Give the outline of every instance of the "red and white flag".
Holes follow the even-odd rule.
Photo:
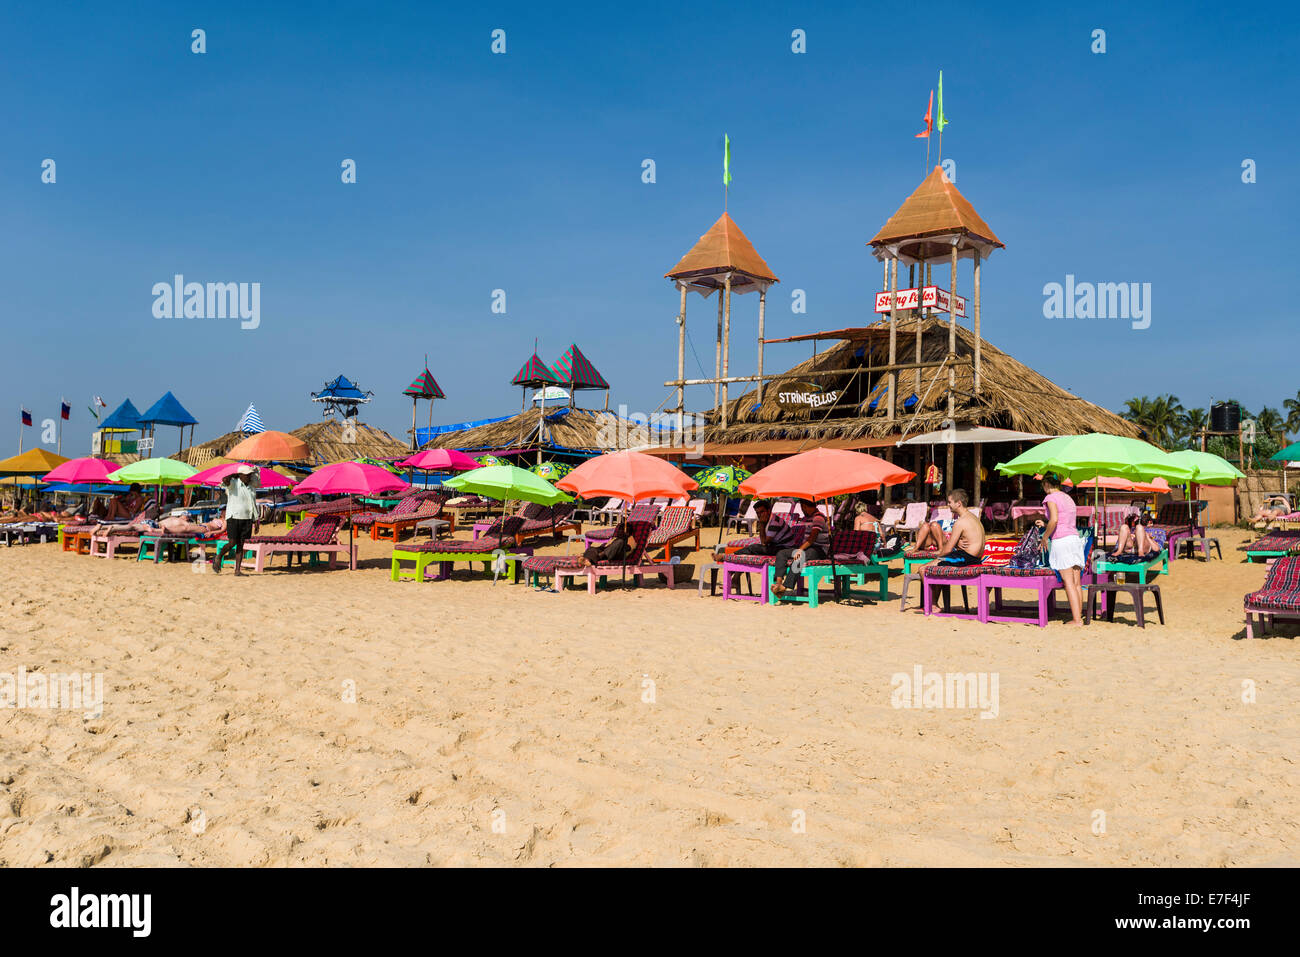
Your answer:
[[[915,135],[915,138],[928,138],[931,134],[933,126],[933,107],[934,93],[932,89],[930,93],[930,99],[924,119],[926,124],[926,129],[922,132]]]

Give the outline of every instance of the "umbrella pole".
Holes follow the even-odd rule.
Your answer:
[[[727,492],[723,491],[721,495],[721,505],[719,511],[719,526],[718,545],[721,546],[724,532],[724,526],[726,518],[726,508],[728,500]]]

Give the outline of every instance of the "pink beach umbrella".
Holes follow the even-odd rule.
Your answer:
[[[479,468],[480,464],[466,454],[454,449],[427,449],[395,463],[400,467],[428,471],[465,471]]]
[[[342,494],[372,496],[409,489],[409,484],[384,468],[353,462],[342,462],[323,466],[293,488],[293,493]],[[349,520],[349,543],[351,548],[354,541],[354,527]]]
[[[107,476],[122,466],[110,461],[92,457],[85,457],[72,459],[58,466],[42,477],[42,481],[52,483],[85,484],[97,484],[110,481]]]
[[[250,463],[233,462],[215,466],[197,473],[189,478],[184,480],[184,484],[211,487],[220,486],[224,478]],[[258,483],[261,488],[289,488],[295,481],[272,469],[258,466]]]

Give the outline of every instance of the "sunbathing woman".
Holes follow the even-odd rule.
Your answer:
[[[159,521],[159,529],[165,534],[172,536],[180,536],[208,538],[215,538],[225,531],[225,520],[219,517],[203,524],[190,522],[185,516],[169,516]]]
[[[1140,556],[1159,554],[1161,546],[1147,531],[1145,525],[1139,516],[1131,515],[1124,520],[1124,524],[1120,527],[1117,543],[1112,553],[1116,555],[1131,553]]]
[[[141,486],[137,483],[131,483],[127,493],[115,497],[111,500],[103,517],[109,520],[130,518],[140,512],[144,505],[144,497],[140,494]]]
[[[1249,520],[1253,523],[1261,523],[1277,520],[1290,513],[1285,500],[1274,498],[1261,504],[1255,515]]]

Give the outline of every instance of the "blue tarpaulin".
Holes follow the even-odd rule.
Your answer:
[[[479,426],[504,421],[513,417],[508,415],[494,418],[430,427],[421,427],[416,429],[416,437],[417,445],[421,446],[430,441],[438,435],[465,430]]]

